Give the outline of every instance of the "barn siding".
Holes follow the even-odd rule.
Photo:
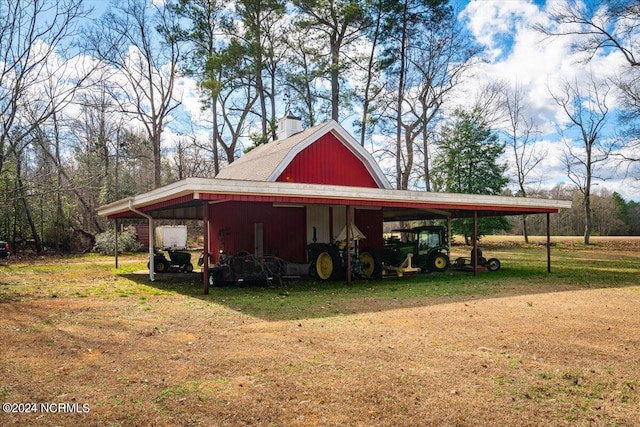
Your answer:
[[[334,136],[330,133],[324,135],[311,145],[300,152],[289,164],[276,180],[280,182],[290,182],[364,187],[378,188],[377,184],[363,163],[344,145]]]
[[[355,209],[354,223],[367,239],[360,240],[360,248],[372,248],[376,249],[382,253],[384,241],[383,240],[383,214],[381,209],[372,210],[366,209]]]
[[[306,227],[306,209],[299,207],[275,207],[270,203],[258,203],[228,202],[210,205],[210,248],[212,256],[211,262],[217,263],[220,249],[228,253],[236,253],[242,251],[253,253],[254,245],[254,224],[263,223],[264,254],[276,255],[289,262],[306,262],[306,240],[304,231]],[[361,248],[372,247],[381,251],[383,246],[382,233],[382,210],[355,209],[354,222],[367,238],[360,242]]]
[[[223,250],[228,253],[236,253],[243,250],[253,254],[254,248],[254,224],[263,223],[263,241],[264,253],[278,256],[288,261],[297,262],[304,262],[306,258],[304,231],[305,227],[305,213],[303,208],[295,207],[273,207],[271,203],[228,202],[210,205],[210,243],[212,262],[217,262],[219,250]]]

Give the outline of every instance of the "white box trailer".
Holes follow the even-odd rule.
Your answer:
[[[178,250],[187,248],[187,225],[179,225],[177,226],[160,226],[155,228],[155,246],[163,250]]]

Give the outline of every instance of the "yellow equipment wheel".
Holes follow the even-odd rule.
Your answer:
[[[316,269],[317,275],[321,280],[329,280],[333,274],[334,268],[334,264],[332,256],[327,252],[322,252],[317,256],[315,265]]]
[[[165,271],[166,270],[166,266],[163,262],[159,261],[156,261],[154,265],[154,271],[160,273]]]
[[[374,257],[371,252],[361,252],[359,256],[361,267],[362,272],[366,278],[372,278],[374,275],[376,267],[376,262]]]
[[[430,257],[429,262],[429,271],[441,272],[446,271],[449,267],[449,263],[450,263],[448,258],[445,254],[441,253],[435,253]]]

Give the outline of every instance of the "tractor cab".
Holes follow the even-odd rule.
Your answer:
[[[446,271],[449,267],[449,249],[447,243],[448,239],[446,227],[440,226],[421,226],[413,228],[393,230],[391,234],[385,241],[383,259],[385,267],[393,270],[405,266],[409,268],[419,269],[423,272],[437,272]]]

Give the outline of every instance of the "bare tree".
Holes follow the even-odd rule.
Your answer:
[[[599,54],[619,53],[630,67],[619,72],[612,80],[621,93],[620,102],[622,106],[621,121],[625,129],[626,145],[614,155],[633,167],[640,163],[640,138],[637,137],[639,128],[638,121],[640,117],[640,72],[640,5],[637,0],[565,0],[567,1],[550,3],[548,14],[553,26],[545,26],[537,23],[534,28],[550,37],[566,37],[572,40],[571,45],[574,51],[585,54],[584,62],[589,62]]]
[[[211,162],[202,154],[202,144],[199,143],[194,135],[179,138],[176,145],[176,151],[172,161],[173,171],[177,176],[175,177],[179,180],[189,177],[211,177]]]
[[[383,57],[385,66],[384,71],[387,76],[387,122],[394,121],[395,135],[396,188],[407,189],[412,176],[422,176],[426,190],[431,190],[429,150],[435,125],[447,96],[459,83],[479,52],[478,46],[473,44],[457,20],[457,16],[446,2],[438,1],[425,3],[407,0],[394,4],[393,11],[386,16]],[[422,154],[422,163],[417,155]]]
[[[60,185],[60,169],[55,180],[57,163],[52,162],[46,136],[58,133],[55,126],[61,113],[72,101],[77,91],[86,83],[91,71],[91,63],[84,61],[72,44],[77,32],[78,23],[88,14],[83,8],[81,0],[35,0],[27,2],[19,0],[6,0],[0,3],[0,177],[5,173],[7,162],[12,162],[13,194],[6,194],[8,187],[2,189],[3,199],[8,195],[14,200],[12,240],[15,242],[19,222],[25,221],[36,251],[41,252],[44,248],[42,241],[44,205],[44,193],[48,190],[53,195]],[[37,227],[33,204],[36,199],[40,202],[41,226]],[[42,169],[33,169],[30,162],[36,157]],[[36,182],[47,185],[37,189]]]
[[[576,186],[582,194],[585,218],[584,243],[589,244],[590,235],[592,231],[592,219],[591,192],[594,179],[604,179],[605,177],[598,175],[599,169],[608,158],[614,147],[613,142],[608,142],[603,132],[609,110],[606,101],[610,88],[609,84],[597,81],[593,78],[582,86],[576,81],[564,84],[561,93],[551,94],[558,105],[563,109],[569,120],[567,130],[576,129],[580,140],[579,146],[575,146],[569,141],[565,139],[564,161],[568,177]]]
[[[504,131],[507,141],[507,145],[512,152],[514,161],[509,167],[515,174],[518,190],[517,195],[527,198],[527,188],[531,174],[547,155],[546,150],[537,149],[534,145],[537,138],[537,133],[532,119],[526,117],[527,105],[525,101],[525,94],[523,88],[516,83],[513,88],[504,88],[504,107],[508,117],[508,128]],[[522,215],[523,236],[524,240],[527,244],[529,240],[527,225],[527,215]]]
[[[69,79],[69,64],[62,61],[56,61],[56,56],[64,53],[61,47],[75,36],[77,22],[87,14],[82,7],[82,0],[34,0],[26,2],[21,0],[3,0],[0,4],[0,171],[1,173],[12,142],[17,144],[38,125],[46,121],[67,102],[71,99],[76,90],[87,76],[78,74]],[[67,85],[58,85],[58,94],[48,103],[40,102],[37,114],[27,117],[23,112],[26,107],[38,99],[38,93],[52,75],[56,75],[59,80],[64,79]]]
[[[114,97],[123,112],[139,120],[144,127],[153,148],[154,168],[154,182],[156,187],[161,186],[161,138],[167,119],[172,111],[180,104],[174,92],[178,71],[181,44],[174,29],[178,27],[178,17],[174,9],[148,0],[123,0],[116,3],[112,9],[104,15],[88,37],[91,48],[98,58],[111,68],[112,74],[110,81]]]
[[[637,42],[640,26],[640,6],[636,0],[568,0],[561,2],[554,2],[550,4],[548,11],[549,17],[556,26],[548,27],[537,23],[534,28],[544,34],[551,36],[568,36],[572,38],[572,46],[575,51],[586,53],[586,61],[591,60],[597,53],[602,51],[617,50],[622,54],[630,66],[635,67],[640,66],[640,46]]]

